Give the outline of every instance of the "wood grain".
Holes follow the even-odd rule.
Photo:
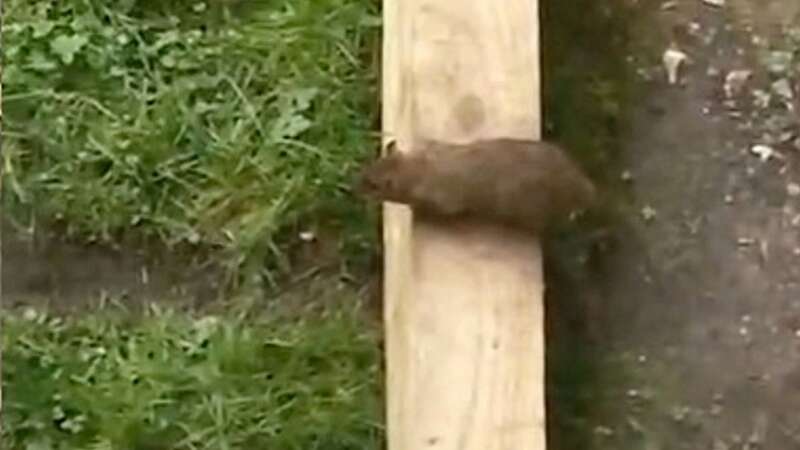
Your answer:
[[[388,450],[541,450],[545,448],[543,293],[541,250],[537,240],[499,228],[466,224],[447,225],[415,221],[407,207],[387,203],[384,207],[386,363]],[[511,137],[540,139],[540,89],[538,0],[388,0],[384,1],[383,122],[386,139],[397,139],[401,150],[407,149],[416,138],[430,138],[463,143],[479,137]]]

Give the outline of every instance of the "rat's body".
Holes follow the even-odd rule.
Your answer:
[[[361,191],[378,200],[407,204],[418,214],[442,217],[461,217],[484,220],[524,229],[534,233],[541,233],[554,221],[591,205],[596,195],[593,184],[556,144],[546,142],[505,138],[481,140],[462,145],[429,141],[407,153],[394,150],[394,143],[390,144],[389,154],[365,168],[361,182]]]

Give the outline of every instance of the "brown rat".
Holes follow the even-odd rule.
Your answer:
[[[593,184],[560,146],[550,142],[507,138],[477,140],[463,145],[428,140],[404,152],[399,151],[394,140],[387,145],[387,155],[367,166],[362,173],[359,186],[360,193],[376,200],[407,204],[418,214],[447,218],[461,217],[484,220],[524,229],[537,234],[543,232],[551,223],[592,205],[597,194]]]

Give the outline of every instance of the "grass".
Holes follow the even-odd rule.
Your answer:
[[[374,231],[360,202],[350,192],[352,174],[373,147],[377,91],[371,50],[381,28],[373,0],[261,0],[252,2],[71,0],[64,2],[34,2],[11,0],[5,2],[4,51],[4,171],[5,207],[21,226],[52,228],[75,240],[113,244],[132,237],[177,246],[211,249],[213,257],[224,261],[234,272],[243,269],[291,271],[288,250],[302,231],[333,230],[342,253],[355,259],[368,253]]]
[[[4,135],[3,162],[4,216],[23,228],[50,231],[79,242],[115,245],[129,241],[161,244],[171,250],[187,248],[224,263],[232,273],[270,280],[274,272],[292,273],[292,249],[301,232],[328,236],[342,264],[355,264],[372,254],[374,225],[349,189],[353,172],[371,152],[375,139],[377,84],[372,48],[381,29],[375,1],[366,0],[218,1],[80,0],[45,2],[4,1]],[[154,307],[140,317],[123,310],[107,309],[59,319],[36,310],[3,314],[3,447],[13,449],[352,449],[379,448],[382,435],[378,392],[380,356],[351,292],[334,305],[311,294],[298,303],[316,305],[322,310],[287,317],[270,310],[255,315],[231,311],[209,318]]]
[[[2,441],[7,449],[193,449],[316,449],[334,450],[379,448],[382,432],[377,387],[380,377],[376,341],[364,328],[358,307],[338,306],[291,319],[273,316],[226,313],[218,316],[193,317],[154,307],[143,317],[136,317],[112,307],[85,317],[61,318],[30,310],[3,316],[3,408]]]

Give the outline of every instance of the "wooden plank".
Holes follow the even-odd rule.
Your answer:
[[[543,289],[541,252],[538,240],[496,228],[462,224],[448,227],[414,220],[406,206],[388,204],[384,205],[385,282],[385,311],[388,450],[541,450],[545,448]],[[383,123],[387,139],[397,138],[401,150],[407,148],[415,136],[463,143],[479,137],[514,137],[540,139],[540,89],[538,0],[388,0],[384,2]]]

